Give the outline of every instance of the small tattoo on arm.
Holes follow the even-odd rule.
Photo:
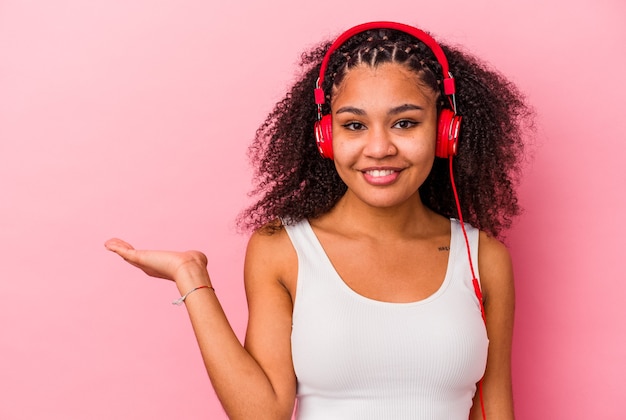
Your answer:
[[[442,251],[448,251],[450,250],[449,246],[441,246],[437,248],[439,249],[437,250]]]

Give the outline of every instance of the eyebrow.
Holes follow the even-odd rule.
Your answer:
[[[413,104],[405,104],[400,106],[390,109],[388,113],[390,115],[396,115],[406,111],[415,110],[423,110],[424,108],[420,106]],[[336,112],[336,114],[345,113],[350,113],[362,116],[366,115],[365,110],[358,108],[350,106],[346,106],[339,108]]]

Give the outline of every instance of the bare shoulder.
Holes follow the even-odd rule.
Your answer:
[[[497,239],[489,235],[484,232],[480,232],[478,255],[478,267],[486,298],[494,293],[501,294],[498,292],[507,293],[507,289],[512,289],[513,285],[513,276],[512,263],[509,251],[505,245]]]
[[[297,270],[297,256],[285,228],[281,227],[278,229],[272,229],[262,228],[254,232],[251,236],[249,240],[246,253],[245,268],[245,279],[247,288],[252,287],[259,282],[264,283],[264,286],[268,286],[267,282],[273,283],[272,286],[276,286],[281,285],[289,290],[288,283],[295,280],[294,274]]]

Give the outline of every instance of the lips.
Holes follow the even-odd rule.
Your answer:
[[[369,168],[362,171],[364,178],[369,184],[377,186],[383,186],[391,184],[396,181],[402,169],[380,168]]]

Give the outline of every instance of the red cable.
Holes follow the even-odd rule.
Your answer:
[[[471,253],[470,246],[464,223],[459,199],[454,179],[453,168],[453,157],[449,156],[449,165],[451,184],[457,209],[458,216],[462,231],[464,236],[472,278],[472,282],[477,299],[478,298],[481,314],[486,327],[486,319],[481,288],[475,274]],[[483,396],[483,380],[482,377],[478,384],[479,397],[481,406],[482,418],[486,420],[486,415]]]

